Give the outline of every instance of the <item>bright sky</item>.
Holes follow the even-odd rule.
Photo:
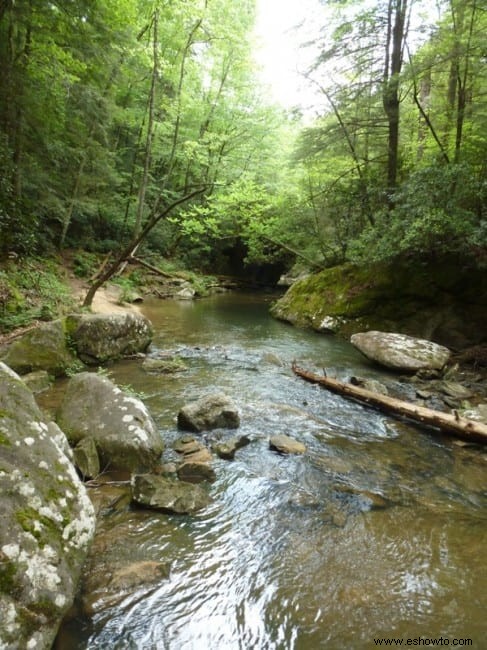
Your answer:
[[[288,108],[298,105],[307,106],[312,100],[312,93],[308,85],[299,73],[306,69],[310,54],[298,47],[300,43],[319,31],[318,0],[257,0],[257,13],[256,37],[261,46],[255,54],[257,61],[262,67],[262,80],[270,89],[273,100]],[[298,33],[294,29],[297,25],[301,25]]]

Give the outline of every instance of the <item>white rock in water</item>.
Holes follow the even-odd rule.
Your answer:
[[[386,367],[411,372],[415,372],[421,369],[430,369],[441,370],[447,362],[451,353],[447,348],[427,340],[396,333],[374,331],[352,334],[351,343],[367,357]]]

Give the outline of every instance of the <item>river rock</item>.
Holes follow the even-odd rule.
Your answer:
[[[58,428],[53,429],[55,436],[51,436],[48,423],[37,406],[32,394],[18,376],[9,368],[0,362],[0,520],[0,648],[48,650],[52,645],[62,618],[73,602],[81,569],[94,533],[95,519],[93,507],[73,466],[57,443]]]
[[[1,360],[16,372],[23,374],[38,370],[42,370],[56,376],[61,376],[65,374],[67,369],[75,364],[77,360],[75,355],[68,346],[62,321],[58,320],[47,323],[43,323],[13,341],[0,355]]]
[[[22,376],[22,380],[31,391],[35,394],[42,392],[48,389],[51,385],[51,379],[48,372],[44,370],[37,370]]]
[[[107,378],[93,373],[83,372],[70,379],[58,414],[57,421],[72,444],[76,444],[84,438],[91,437],[95,440],[102,467],[106,468],[133,471],[152,468],[157,462],[163,450],[163,442],[152,418],[142,401],[124,392]]]
[[[184,430],[198,432],[220,428],[238,428],[240,424],[240,420],[238,411],[232,400],[227,396],[220,393],[216,393],[201,398],[184,406],[180,411],[178,415],[178,428]]]
[[[380,394],[386,395],[390,394],[386,386],[380,382],[376,380],[368,378],[364,378],[352,376],[350,379],[350,383],[353,385],[358,386],[366,390]]]
[[[93,364],[101,363],[144,351],[148,348],[153,336],[152,326],[148,319],[139,314],[128,312],[127,313],[101,314],[74,314],[66,317],[66,328],[71,344],[75,348],[80,359],[86,363]]]
[[[281,434],[270,437],[269,446],[271,450],[277,451],[284,454],[303,454],[306,450],[306,446],[302,443],[286,435]]]
[[[173,480],[169,478],[150,474],[135,474],[131,478],[132,498],[137,504],[150,508],[176,514],[189,514],[205,507],[212,501],[209,496],[201,486],[185,482]]]
[[[85,437],[78,442],[73,451],[74,457],[74,462],[76,467],[84,479],[92,479],[100,474],[100,464],[95,441],[93,437]]]
[[[450,356],[450,352],[447,348],[427,340],[390,332],[369,331],[352,335],[350,342],[368,358],[386,367],[411,372],[415,372],[423,368],[440,370],[445,366]]]
[[[151,373],[170,374],[187,370],[189,368],[184,361],[179,357],[174,357],[154,358],[148,357],[143,361],[142,366],[146,372]]]
[[[216,443],[212,447],[214,452],[221,458],[227,460],[233,460],[235,456],[236,451],[250,444],[250,439],[245,435],[238,438],[234,438],[230,440]]]
[[[208,462],[204,462],[192,461],[191,459],[186,461],[177,468],[177,475],[180,480],[190,483],[201,483],[205,481],[212,482],[216,481],[216,475],[215,471]]]

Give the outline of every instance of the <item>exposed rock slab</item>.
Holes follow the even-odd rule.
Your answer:
[[[306,446],[302,443],[294,439],[289,436],[281,434],[270,437],[269,446],[271,450],[277,451],[284,454],[303,454],[306,450]]]
[[[352,344],[368,358],[388,368],[411,372],[416,372],[422,369],[428,369],[441,370],[445,365],[450,357],[450,351],[446,348],[430,341],[392,332],[369,331],[355,334],[350,339]]]
[[[177,481],[164,477],[151,474],[139,474],[132,476],[131,486],[133,500],[138,504],[150,508],[176,514],[189,514],[206,507],[211,501],[210,497],[200,486],[185,482]]]
[[[153,333],[150,321],[140,314],[126,312],[124,313],[79,315],[75,314],[69,316],[66,320],[66,328],[72,343],[80,359],[86,363],[94,364],[116,359],[129,355],[145,351],[151,342]]]
[[[5,649],[28,648],[47,650],[51,647],[61,620],[73,601],[81,568],[94,533],[95,519],[93,507],[73,466],[61,448],[68,443],[58,427],[50,427],[37,406],[32,394],[16,374],[3,364],[0,365],[0,518],[0,647]]]
[[[229,397],[221,393],[217,393],[208,395],[186,405],[181,409],[178,415],[178,428],[189,431],[200,432],[220,428],[238,428],[240,424],[240,419],[238,409]]]
[[[92,437],[96,444],[102,467],[107,468],[134,471],[151,468],[156,464],[163,450],[162,439],[150,414],[141,400],[124,392],[108,379],[93,373],[83,372],[71,378],[58,414],[57,421],[72,444],[76,444],[85,437]]]

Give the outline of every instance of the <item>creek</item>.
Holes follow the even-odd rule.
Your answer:
[[[371,366],[348,342],[290,327],[268,316],[269,296],[226,294],[194,302],[148,301],[142,308],[156,329],[151,354],[168,350],[184,359],[188,370],[168,375],[147,373],[139,360],[126,360],[110,367],[113,380],[141,392],[163,435],[171,459],[171,445],[179,436],[174,419],[182,404],[210,392],[222,391],[234,399],[242,415],[238,435],[247,435],[252,443],[238,451],[233,461],[213,459],[217,480],[207,487],[214,502],[193,516],[178,516],[127,508],[101,520],[99,534],[109,533],[113,554],[131,560],[167,562],[168,576],[154,585],[137,588],[114,605],[66,621],[58,640],[57,650],[95,649],[126,650],[298,650],[374,648],[374,638],[447,639],[473,639],[473,647],[481,648],[487,636],[485,601],[487,586],[485,555],[487,537],[486,456],[480,449],[459,447],[450,439],[385,416],[302,381],[289,370],[294,358],[304,367],[346,380],[353,374],[379,379],[392,377]],[[284,433],[305,443],[307,450],[303,455],[285,456],[269,450],[269,435]],[[205,437],[234,437],[236,432],[217,431]]]

